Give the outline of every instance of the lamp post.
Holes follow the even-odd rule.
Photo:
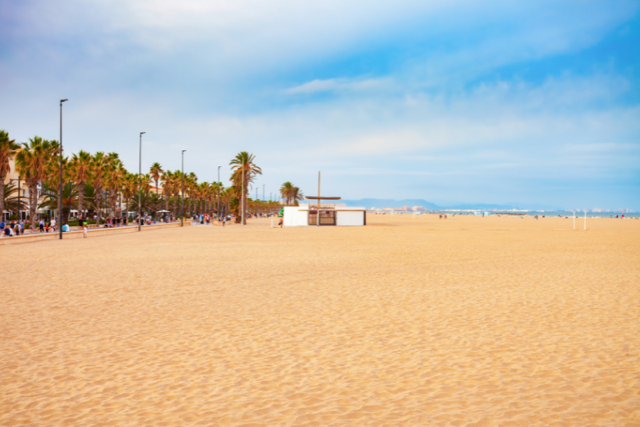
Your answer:
[[[63,152],[62,129],[62,103],[68,101],[68,99],[61,99],[60,102],[60,174],[59,178],[60,180],[59,184],[58,207],[58,215],[59,237],[60,241],[63,237],[62,232],[62,206],[63,184]]]
[[[265,186],[263,183],[263,201],[267,201],[265,199]]]
[[[182,187],[181,208],[181,227],[185,226],[184,225],[184,152],[187,150],[182,150]]]
[[[245,159],[243,159],[242,172],[242,181],[241,202],[241,225],[245,225],[244,203],[245,186],[244,185],[244,177],[245,173],[244,168],[244,163]]]
[[[147,132],[140,132],[139,153],[139,184],[138,193],[139,191],[138,197],[139,201],[138,205],[139,211],[138,219],[138,223],[139,233],[141,230],[142,217],[141,196],[141,145],[142,135],[146,133]]]
[[[22,220],[21,215],[21,179],[19,175],[18,176],[18,209],[17,207],[18,213],[18,218],[19,222]]]

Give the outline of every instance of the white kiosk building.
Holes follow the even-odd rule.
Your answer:
[[[366,209],[363,207],[337,207],[333,204],[323,204],[319,202],[322,200],[339,200],[339,197],[315,197],[306,197],[306,199],[317,200],[317,204],[301,204],[298,206],[288,206],[284,208],[284,226],[362,226],[366,225]],[[318,219],[318,211],[321,212]],[[321,208],[318,210],[318,204]]]

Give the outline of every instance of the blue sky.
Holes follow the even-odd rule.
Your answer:
[[[156,160],[169,169],[180,168],[180,151],[186,148],[185,169],[196,172],[202,182],[217,180],[217,166],[222,164],[222,180],[229,178],[228,161],[242,149],[254,153],[264,172],[256,184],[268,194],[289,179],[310,195],[315,193],[317,170],[322,170],[324,191],[346,198],[421,198],[438,203],[489,203],[542,204],[568,208],[640,208],[640,1],[410,1],[205,1],[16,1],[0,0],[0,126],[21,142],[35,135],[58,139],[58,100],[65,97],[64,142],[66,150],[117,151],[130,171],[138,168],[138,133],[146,130],[143,146],[143,169]]]

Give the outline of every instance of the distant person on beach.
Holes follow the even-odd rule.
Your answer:
[[[281,229],[283,226],[283,220],[282,216],[279,220],[279,223],[278,224]]]
[[[62,227],[62,232],[68,232],[69,230],[69,226],[66,222]]]
[[[41,233],[44,232],[44,221],[42,218],[39,222],[39,230]]]
[[[86,223],[83,228],[83,238],[87,238],[88,236],[88,229]]]

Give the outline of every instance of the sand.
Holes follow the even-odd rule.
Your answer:
[[[589,231],[571,231],[571,220],[557,219],[405,217],[369,215],[367,228],[289,228],[191,227],[134,234],[0,247],[3,264],[0,281],[0,426],[545,426],[640,426],[640,220],[591,219]],[[269,221],[251,220],[250,226],[266,225]]]

